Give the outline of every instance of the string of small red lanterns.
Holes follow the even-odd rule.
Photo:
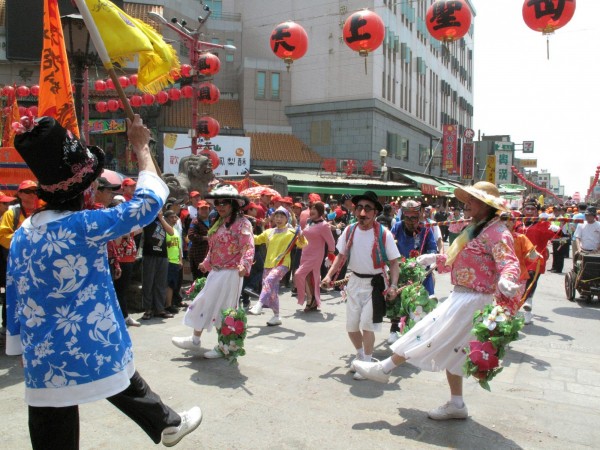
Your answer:
[[[598,165],[596,169],[595,175],[588,189],[587,193],[586,198],[590,198],[596,185],[597,185],[600,177],[600,165]]]
[[[528,185],[539,191],[551,196],[560,201],[560,198],[550,190],[546,188],[537,185],[531,181],[526,178],[515,166],[511,166],[511,170],[515,176]]]

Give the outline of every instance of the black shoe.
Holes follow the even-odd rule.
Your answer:
[[[176,306],[172,305],[170,306],[165,308],[165,312],[166,311],[173,314],[177,314],[179,312],[179,308]]]
[[[260,297],[260,295],[252,289],[247,287],[243,289],[244,294],[245,294],[251,297],[258,298]]]

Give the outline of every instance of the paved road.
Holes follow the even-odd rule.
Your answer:
[[[270,328],[265,325],[270,315],[249,316],[248,354],[235,367],[222,360],[206,360],[192,356],[172,346],[169,338],[190,332],[181,323],[181,316],[168,320],[154,319],[140,328],[130,330],[134,341],[137,368],[168,404],[179,410],[200,404],[204,413],[204,420],[198,431],[182,440],[177,449],[352,449],[357,448],[562,449],[598,448],[600,440],[600,303],[570,302],[565,299],[562,276],[548,273],[541,278],[534,308],[535,322],[525,328],[504,362],[506,368],[492,383],[492,393],[485,391],[470,379],[466,381],[465,398],[472,416],[466,421],[439,423],[427,419],[426,411],[445,402],[449,395],[443,374],[419,371],[408,365],[395,369],[389,385],[353,380],[347,368],[353,349],[344,331],[345,307],[339,295],[325,295],[322,313],[304,314],[286,289],[282,291],[282,326]],[[106,401],[81,406],[81,449],[144,449],[154,447],[146,435]],[[29,449],[26,407],[23,402],[22,373],[16,358],[0,356],[0,399],[2,448]],[[450,290],[449,275],[437,277],[437,293],[444,298]],[[386,334],[379,336],[375,356],[384,359],[389,353],[384,341]],[[213,331],[203,339],[202,346],[208,351],[217,341]]]

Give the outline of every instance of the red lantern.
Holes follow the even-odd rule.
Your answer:
[[[362,56],[368,56],[368,53],[372,52],[378,48],[383,41],[385,32],[385,27],[382,19],[375,13],[366,9],[354,13],[346,19],[343,28],[343,35],[344,41],[348,47],[357,52]]]
[[[18,108],[19,114],[20,117],[25,116],[27,112],[27,108],[23,106],[19,106]]]
[[[29,114],[30,114],[35,117],[37,117],[38,111],[38,107],[34,105],[35,106],[32,106],[27,109]]]
[[[209,139],[218,135],[220,130],[220,126],[218,121],[213,118],[209,116],[202,116],[198,121],[196,125],[196,131],[198,137],[202,137],[206,139]]]
[[[108,100],[107,105],[108,109],[110,112],[114,112],[118,110],[119,108],[119,103],[117,100],[111,99],[112,100]]]
[[[29,96],[30,92],[30,88],[24,85],[22,85],[18,87],[16,91],[18,96],[21,97],[25,97]]]
[[[525,0],[522,10],[523,18],[528,27],[535,31],[541,32],[544,34],[550,34],[567,24],[572,18],[575,12],[576,0],[551,0],[539,1]]]
[[[181,96],[181,92],[180,89],[176,88],[173,88],[168,91],[168,95],[169,99],[173,101],[177,101],[180,100]]]
[[[192,74],[192,66],[187,64],[182,64],[180,68],[180,70],[181,76],[186,77],[190,77]]]
[[[170,76],[176,81],[180,79],[181,77],[181,73],[179,69],[174,69],[170,71]]]
[[[142,100],[144,105],[149,106],[153,104],[155,100],[155,96],[151,94],[145,93],[144,95],[143,93]]]
[[[161,91],[156,94],[156,99],[158,103],[162,105],[163,104],[167,103],[169,99],[169,97],[168,93],[164,91]]]
[[[427,28],[432,37],[443,42],[449,42],[457,40],[466,35],[471,25],[472,17],[471,11],[465,0],[438,0],[429,7],[426,14],[426,22]]]
[[[118,109],[125,110],[124,105],[121,99],[118,99],[117,101],[118,105]]]
[[[142,106],[143,102],[143,100],[141,96],[139,95],[133,95],[130,99],[130,103],[132,107],[136,107],[137,108]]]
[[[192,98],[193,96],[194,90],[192,86],[188,85],[181,87],[181,93],[184,98]]]
[[[220,165],[220,161],[218,156],[216,152],[207,147],[203,149],[200,153],[200,154],[205,156],[208,157],[211,162],[212,169],[214,170]]]
[[[220,96],[220,92],[218,88],[213,84],[209,82],[203,82],[198,87],[198,100],[205,104],[211,104],[215,103],[219,100]]]
[[[118,78],[119,83],[121,86],[121,87],[125,89],[126,88],[129,86],[130,82],[129,78],[125,76],[122,76]]]
[[[103,113],[107,112],[108,108],[107,102],[103,101],[100,101],[96,103],[95,107],[98,112]]]
[[[202,54],[199,58],[198,62],[198,66],[197,68],[200,73],[204,75],[214,75],[219,72],[220,68],[220,62],[219,58],[215,55],[207,52]]]
[[[107,79],[105,83],[106,85],[106,89],[113,90],[115,89],[114,83],[113,82],[111,78]]]
[[[307,34],[303,27],[294,22],[288,21],[277,25],[271,34],[270,41],[271,48],[274,54],[285,62],[288,70],[293,61],[301,58],[306,53],[308,46],[308,39]]]
[[[100,91],[105,91],[107,87],[106,82],[103,80],[96,80],[94,84],[94,86],[95,90]]]
[[[129,77],[130,84],[133,86],[137,86],[138,79],[138,75],[136,74],[134,74]]]
[[[31,96],[32,95],[37,97],[39,95],[39,91],[40,91],[39,85],[33,85],[30,89]]]

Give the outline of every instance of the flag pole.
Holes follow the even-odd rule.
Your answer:
[[[113,83],[121,101],[127,117],[132,121],[134,120],[134,113],[125,93],[120,83],[99,31],[86,4],[85,0],[74,0],[88,30],[90,37],[106,70]],[[150,152],[154,165],[158,175],[162,177],[162,172],[152,152]]]

